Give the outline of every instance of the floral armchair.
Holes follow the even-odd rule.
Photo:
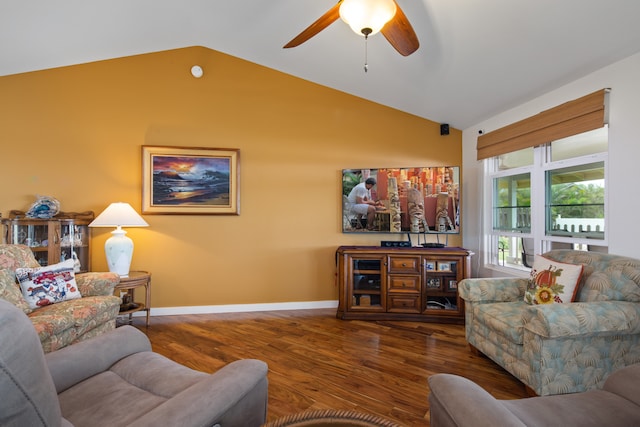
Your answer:
[[[65,301],[35,309],[30,308],[23,296],[16,281],[15,272],[17,268],[24,267],[40,267],[29,247],[22,245],[0,244],[0,299],[5,299],[25,312],[32,322],[38,334],[44,351],[49,352],[59,349],[73,343],[96,336],[106,331],[114,329],[120,306],[120,299],[113,295],[114,288],[119,282],[119,276],[114,273],[106,273],[95,272],[76,274],[75,279],[82,298]]]
[[[466,338],[473,350],[479,350],[517,378],[538,395],[549,395],[580,392],[601,387],[609,374],[620,368],[640,362],[640,260],[615,255],[571,250],[553,250],[542,255],[555,261],[571,264],[582,264],[584,268],[574,303],[530,305],[523,301],[528,282],[527,278],[485,278],[465,279],[459,283],[459,293],[465,304],[465,326]]]

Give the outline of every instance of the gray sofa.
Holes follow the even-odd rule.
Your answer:
[[[431,427],[473,426],[478,427],[526,426],[531,427],[632,427],[640,425],[640,364],[635,364],[621,369],[611,374],[605,382],[603,389],[565,395],[534,397],[516,400],[497,400],[475,383],[463,377],[447,374],[436,374],[429,378],[430,393],[429,398]]]
[[[267,367],[264,362],[250,359],[236,361],[211,374],[196,371],[176,363],[152,351],[147,337],[134,327],[125,326],[45,355],[32,323],[24,313],[8,302],[0,300],[0,420],[0,426],[92,426],[231,426],[245,427],[260,426],[265,422],[267,406]]]

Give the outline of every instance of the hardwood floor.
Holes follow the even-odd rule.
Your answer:
[[[194,369],[212,372],[232,361],[243,358],[257,358],[269,363],[269,392],[268,421],[287,415],[314,409],[332,409],[351,410],[378,415],[406,426],[429,426],[427,377],[442,372],[462,375],[478,383],[498,399],[526,398],[525,386],[486,357],[472,355],[464,338],[464,327],[459,325],[390,321],[346,321],[335,319],[335,309],[306,310],[151,317],[151,327],[146,328],[142,317],[134,319],[134,325],[148,334],[155,351]]]

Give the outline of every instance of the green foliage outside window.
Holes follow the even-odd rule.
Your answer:
[[[554,218],[559,215],[564,218],[604,218],[604,194],[605,190],[603,186],[592,183],[587,184],[572,183],[568,184],[560,184],[552,186],[551,196],[551,217]]]

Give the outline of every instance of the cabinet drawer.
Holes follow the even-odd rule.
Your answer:
[[[420,256],[389,256],[389,272],[393,273],[397,272],[404,273],[420,273]]]
[[[420,292],[420,276],[410,276],[388,275],[388,288],[390,292]]]
[[[388,304],[387,311],[390,312],[417,313],[420,313],[420,295],[398,294],[388,294]]]

